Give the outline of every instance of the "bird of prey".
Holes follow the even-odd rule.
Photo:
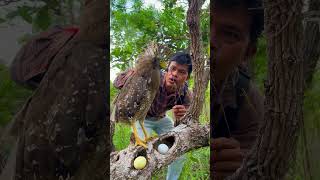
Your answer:
[[[159,88],[160,82],[160,61],[158,57],[159,50],[159,46],[155,43],[151,42],[147,47],[143,53],[139,56],[134,68],[134,72],[132,76],[128,78],[118,95],[115,101],[115,115],[116,121],[118,121],[130,124],[132,128],[136,144],[147,148],[146,144],[149,139],[143,122]],[[139,137],[137,133],[137,129],[135,125],[136,121],[139,121],[140,125],[142,128],[144,135],[144,141]]]

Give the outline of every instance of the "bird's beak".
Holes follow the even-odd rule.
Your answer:
[[[159,62],[160,66],[161,67],[159,68],[164,69],[167,67],[167,62],[166,64],[165,60],[160,60],[160,64]]]

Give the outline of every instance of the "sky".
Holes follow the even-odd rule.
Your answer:
[[[144,3],[147,8],[149,5],[153,6],[157,8],[161,8],[162,6],[161,7],[161,2],[158,0],[145,0]]]

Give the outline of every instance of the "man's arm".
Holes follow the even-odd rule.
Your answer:
[[[126,71],[119,74],[116,78],[113,83],[113,86],[118,89],[121,89],[124,85],[128,78],[133,75],[134,71],[133,69],[130,69],[126,70]]]

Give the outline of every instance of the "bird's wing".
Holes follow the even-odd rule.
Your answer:
[[[129,79],[128,79],[118,96],[117,98],[116,107],[116,119],[118,120],[127,122],[131,118],[139,116],[137,113],[142,113],[149,110],[148,103],[146,103],[149,98],[150,100],[150,90],[148,89],[149,85],[151,82],[151,77],[145,76],[147,77],[139,76],[133,76]]]

